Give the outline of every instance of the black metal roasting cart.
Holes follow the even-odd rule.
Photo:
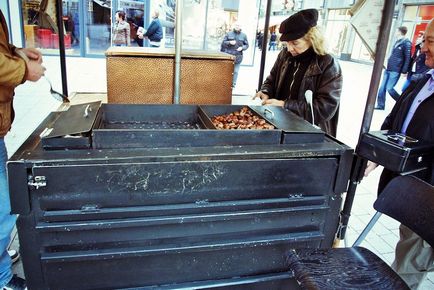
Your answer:
[[[302,247],[317,248],[331,246],[337,230],[343,192],[347,189],[353,151],[349,148],[293,114],[278,107],[250,107],[254,114],[263,118],[276,128],[268,130],[216,130],[210,118],[238,110],[240,106],[224,105],[126,105],[93,103],[70,106],[68,110],[51,113],[11,158],[8,164],[13,213],[19,214],[17,223],[24,269],[29,289],[112,289],[117,288],[166,289],[289,289],[297,284],[287,265],[286,254],[292,248]]]

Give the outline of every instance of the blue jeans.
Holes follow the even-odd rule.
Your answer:
[[[233,89],[236,85],[237,80],[240,67],[241,64],[239,63],[237,64],[235,64],[234,67],[233,80],[232,85]]]
[[[386,91],[391,95],[394,100],[398,100],[399,96],[399,95],[394,89],[394,88],[398,81],[401,73],[385,70],[383,74],[383,80],[379,89],[377,99],[377,107],[383,108],[385,107]]]
[[[8,184],[6,170],[7,153],[4,141],[4,138],[0,138],[0,256],[0,287],[2,287],[8,283],[12,277],[12,265],[10,257],[8,254],[7,249],[10,241],[11,233],[15,224],[16,216],[10,214],[11,209],[10,205],[10,201]]]

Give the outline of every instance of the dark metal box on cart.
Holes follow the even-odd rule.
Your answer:
[[[420,170],[425,168],[431,166],[434,155],[434,144],[426,142],[405,135],[401,133],[387,130],[369,132],[362,135],[359,147],[358,154],[363,157],[379,164],[392,171],[400,173],[406,173]]]
[[[17,223],[24,270],[30,289],[117,289],[121,288],[184,289],[286,289],[297,285],[286,263],[286,252],[295,247],[331,247],[337,228],[342,194],[346,189],[352,158],[352,150],[288,111],[275,107],[250,107],[252,111],[275,126],[275,130],[216,130],[211,123],[211,116],[238,110],[241,106],[221,105],[138,105],[102,104],[98,103],[70,106],[68,111],[51,113],[32,134],[8,162],[12,210],[19,215]]]

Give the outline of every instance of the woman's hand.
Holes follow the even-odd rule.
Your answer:
[[[257,98],[261,99],[262,103],[260,104],[264,105],[267,105],[284,107],[284,101],[279,100],[275,99],[270,99],[268,95],[261,91],[259,91],[259,93],[258,91],[252,99],[254,99],[253,100]]]
[[[269,96],[263,92],[262,91],[258,91],[252,99],[254,100],[258,98],[262,101],[264,102],[265,101],[269,99]]]
[[[367,165],[364,172],[364,176],[367,177],[370,173],[371,172],[379,165],[371,161],[368,161]]]
[[[277,106],[284,107],[284,103],[286,103],[282,100],[272,99],[268,99],[264,101],[263,100],[262,105],[266,105]]]

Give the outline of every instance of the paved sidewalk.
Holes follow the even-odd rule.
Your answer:
[[[11,132],[6,136],[6,140],[9,156],[13,154],[43,119],[52,111],[59,107],[60,103],[50,96],[48,82],[42,79],[36,83],[26,83],[16,89],[15,103],[16,117]],[[371,76],[372,66],[350,62],[340,61],[344,77],[344,84],[341,102],[338,139],[354,148],[357,142]],[[105,58],[96,59],[69,57],[67,63],[69,92],[106,92],[106,75]],[[369,177],[364,179],[358,187],[347,234],[349,247],[353,243],[361,231],[373,215],[374,211],[372,205],[376,197],[376,187],[381,170],[377,169]],[[362,245],[378,255],[390,265],[394,256],[394,248],[398,238],[398,223],[392,219],[383,215],[375,226]],[[260,53],[256,52],[256,66],[241,66],[237,87],[234,89],[233,104],[252,104],[251,98],[257,86],[258,72]],[[61,91],[60,79],[60,67],[57,57],[45,57],[44,62],[47,68],[47,76],[52,82],[55,90]],[[378,130],[393,105],[393,100],[388,97],[385,111],[375,111],[371,128],[373,130]],[[432,273],[420,289],[426,290],[434,288],[434,273]],[[266,75],[271,67],[278,52],[271,52],[266,63]],[[21,263],[17,263],[15,270],[22,274]]]

